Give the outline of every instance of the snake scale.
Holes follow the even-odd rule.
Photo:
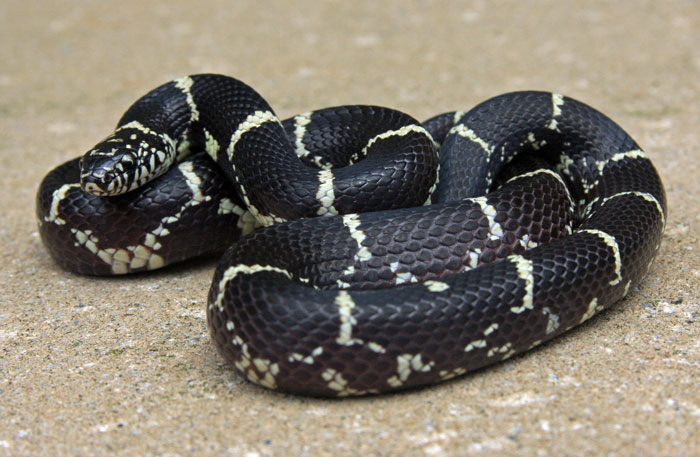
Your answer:
[[[154,269],[200,255],[226,251],[215,273],[208,297],[208,325],[218,351],[248,380],[271,389],[316,396],[345,396],[387,392],[440,382],[522,353],[565,332],[626,296],[646,273],[660,245],[666,214],[665,191],[652,162],[628,134],[599,111],[561,94],[529,91],[509,93],[492,98],[467,111],[442,114],[423,123],[395,110],[372,106],[343,106],[308,112],[281,122],[258,92],[236,79],[219,75],[192,75],[164,84],[139,99],[123,116],[114,132],[82,157],[59,166],[45,177],[36,196],[41,239],[58,264],[71,271],[91,275],[121,274]]]

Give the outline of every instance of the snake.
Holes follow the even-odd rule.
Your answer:
[[[207,301],[207,319],[211,337],[219,353],[240,376],[260,386],[293,394],[327,397],[380,394],[439,383],[521,354],[568,331],[627,296],[644,279],[660,247],[667,212],[664,186],[649,157],[620,126],[596,109],[558,93],[524,90],[495,96],[470,109],[445,113],[422,122],[393,109],[367,105],[329,107],[280,120],[265,99],[247,84],[225,75],[199,74],[175,79],[143,95],[125,112],[114,131],[81,157],[64,163],[47,174],[38,188],[36,209],[42,241],[57,264],[71,272],[88,275],[116,275],[154,270],[195,257],[224,254],[214,273]]]

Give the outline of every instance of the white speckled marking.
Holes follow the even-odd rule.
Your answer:
[[[312,112],[305,112],[307,113],[300,114],[294,117],[295,131],[295,151],[298,157],[302,158],[307,156],[311,153],[306,148],[303,142],[303,139],[306,133],[306,127],[311,121]]]
[[[313,163],[320,169],[332,169],[333,165],[325,162],[325,158],[321,155],[317,155],[313,157]]]
[[[442,370],[439,372],[439,376],[440,376],[442,380],[447,380],[464,374],[468,371],[467,370],[463,368],[456,368],[456,369],[449,371],[451,370]]]
[[[175,162],[179,162],[186,157],[191,154],[191,142],[186,136],[178,139],[177,148],[175,152]],[[129,145],[126,147],[129,148]]]
[[[241,236],[246,235],[256,229],[262,226],[260,222],[251,212],[244,209],[238,206],[236,206],[234,210],[236,212],[240,212],[238,221],[237,226],[241,231]]]
[[[574,160],[566,154],[561,154],[559,158],[559,162],[555,168],[557,172],[568,176],[572,176],[569,169],[570,166],[575,164]]]
[[[354,257],[356,261],[368,261],[371,257],[371,253],[367,247],[362,246],[362,242],[366,239],[366,235],[363,231],[358,229],[361,222],[358,214],[348,214],[343,216],[343,224],[348,228],[350,235],[357,243],[358,249]]]
[[[493,357],[494,355],[501,354],[508,354],[512,347],[512,343],[508,342],[502,346],[498,347],[499,346],[493,347],[487,352],[487,357]],[[513,354],[509,354],[508,356],[512,355]]]
[[[518,243],[525,249],[531,249],[536,247],[540,244],[530,239],[530,235],[526,233],[522,236],[524,237],[520,239],[518,239]],[[571,227],[567,226],[567,230],[570,234],[570,228]]]
[[[485,339],[479,339],[471,342],[465,346],[464,351],[465,352],[469,352],[475,349],[476,348],[484,348],[488,345]]]
[[[558,127],[556,118],[561,115],[561,108],[564,104],[563,95],[556,93],[552,93],[552,102],[553,108],[552,119],[548,127],[549,129],[554,130],[558,130]]]
[[[244,373],[248,380],[252,382],[263,386],[272,389],[276,388],[275,376],[279,373],[279,367],[277,363],[271,363],[270,359],[254,358],[250,356],[247,344],[242,342],[241,345],[241,358],[233,364]]]
[[[348,387],[348,381],[344,379],[341,373],[332,368],[328,368],[321,374],[322,378],[326,381],[329,388],[337,392],[337,395],[341,397],[353,395],[364,395],[370,393],[375,393],[377,392],[372,390],[366,391],[361,391]]]
[[[497,212],[496,208],[492,205],[487,203],[487,197],[477,197],[469,199],[479,205],[482,211],[486,217],[489,224],[489,235],[491,239],[500,239],[503,235],[503,228],[500,223],[496,222],[495,219]]]
[[[239,207],[233,203],[233,201],[225,197],[220,200],[219,205],[216,213],[222,215],[227,214],[236,213],[235,209]]]
[[[292,353],[288,358],[289,362],[293,362],[296,361],[311,365],[315,362],[315,358],[323,353],[323,349],[320,345],[312,351],[310,355],[306,356],[302,354],[296,353]]]
[[[406,272],[397,272],[395,275],[395,284],[399,285],[413,282],[417,282],[417,278],[408,271],[404,271]]]
[[[509,347],[507,351],[502,355],[501,360],[505,360],[513,356],[517,352],[511,347]]]
[[[386,349],[381,345],[375,342],[369,342],[367,345],[368,348],[374,352],[379,353],[385,353]]]
[[[340,290],[333,303],[339,308],[340,329],[340,333],[336,340],[338,344],[349,346],[356,344],[363,344],[362,339],[353,338],[352,335],[353,326],[357,324],[356,320],[352,315],[352,311],[355,306],[355,303],[349,293],[344,290]]]
[[[429,291],[434,292],[442,292],[448,289],[449,289],[449,285],[446,283],[441,281],[433,280],[429,280],[424,282]]]
[[[598,298],[594,298],[589,302],[587,310],[581,318],[579,322],[580,323],[582,323],[590,318],[602,309],[602,307],[598,305]]]
[[[488,336],[489,335],[499,328],[499,324],[497,323],[493,323],[483,332],[484,336]]]
[[[112,266],[112,270],[118,274],[145,267],[150,270],[160,268],[165,265],[162,257],[154,252],[160,249],[162,245],[158,240],[162,237],[169,235],[170,231],[164,227],[166,225],[178,222],[185,210],[202,202],[210,200],[210,196],[203,195],[201,191],[201,178],[195,173],[191,162],[182,162],[178,167],[192,193],[191,199],[184,203],[176,214],[164,217],[157,227],[144,235],[144,240],[141,245],[129,246],[119,252],[122,259],[113,261],[106,255],[100,255],[101,259]]]
[[[428,192],[428,196],[422,205],[425,206],[432,204],[433,200],[433,196],[438,186],[439,182],[440,168],[439,162],[438,160],[437,165],[435,172],[435,179]],[[436,151],[439,148],[436,146]]]
[[[560,320],[559,316],[551,311],[547,306],[542,309],[543,314],[547,315],[548,320],[546,330],[546,334],[548,335],[552,333],[558,329],[560,325]]]
[[[429,372],[435,364],[432,360],[427,364],[423,362],[421,354],[408,354],[401,354],[397,356],[397,374],[389,378],[387,382],[390,386],[397,387],[401,386],[408,378],[412,371]]]
[[[528,135],[528,141],[534,150],[538,150],[545,146],[548,142],[545,140],[537,140],[534,134],[535,133],[530,132]]]
[[[342,376],[342,374],[331,368],[327,368],[321,375],[324,380],[328,382],[328,387],[333,390],[340,392],[344,392],[347,387],[347,381]]]
[[[468,254],[469,260],[469,266],[472,270],[478,266],[479,255],[481,251],[482,250],[478,249],[474,251],[470,251]]]
[[[334,206],[335,199],[334,188],[334,176],[332,170],[320,170],[318,174],[319,187],[315,198],[320,202],[320,206],[317,212],[318,216],[326,216],[337,215],[338,211]]]
[[[187,76],[174,80],[176,88],[180,89],[186,96],[186,104],[190,107],[191,117],[191,122],[198,121],[200,116],[199,112],[191,92],[191,87],[193,86],[194,82],[192,78]]]
[[[220,151],[220,146],[218,142],[211,134],[207,129],[203,129],[205,137],[205,150],[208,155],[215,161],[217,160],[219,149]]]
[[[161,247],[152,235],[146,236],[144,245],[129,246],[124,249],[110,248],[104,249],[99,248],[99,240],[90,230],[82,231],[75,229],[70,229],[76,239],[76,246],[81,246],[93,253],[101,260],[110,266],[113,274],[124,274],[134,269],[145,267],[150,270],[160,268],[165,265],[163,258],[153,252]]]
[[[532,261],[527,259],[520,255],[510,255],[507,259],[514,263],[517,271],[518,277],[525,282],[525,294],[522,299],[522,306],[515,306],[510,308],[511,312],[518,314],[521,313],[527,309],[533,309],[534,291],[534,282],[532,266]]]

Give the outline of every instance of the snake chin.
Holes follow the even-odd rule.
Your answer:
[[[83,190],[91,194],[98,196],[111,195],[115,195],[114,193],[109,191],[110,187],[113,189],[116,181],[116,175],[112,169],[106,165],[87,166],[87,171],[81,172],[81,177],[80,184]],[[99,169],[99,172],[91,171]]]

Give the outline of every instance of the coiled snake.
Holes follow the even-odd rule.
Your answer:
[[[644,152],[618,125],[591,107],[561,95],[541,92],[515,92],[492,98],[465,112],[446,113],[421,124],[409,116],[389,109],[369,106],[345,106],[314,111],[280,122],[264,99],[241,81],[218,75],[194,75],[170,82],[141,97],[123,116],[114,132],[82,157],[59,166],[45,177],[36,196],[41,239],[61,267],[81,274],[108,275],[148,270],[228,248],[214,275],[208,299],[208,323],[218,351],[247,379],[269,388],[310,395],[337,396],[379,393],[439,382],[513,356],[561,334],[624,297],[643,278],[659,248],[666,212],[665,194],[659,176]]]

